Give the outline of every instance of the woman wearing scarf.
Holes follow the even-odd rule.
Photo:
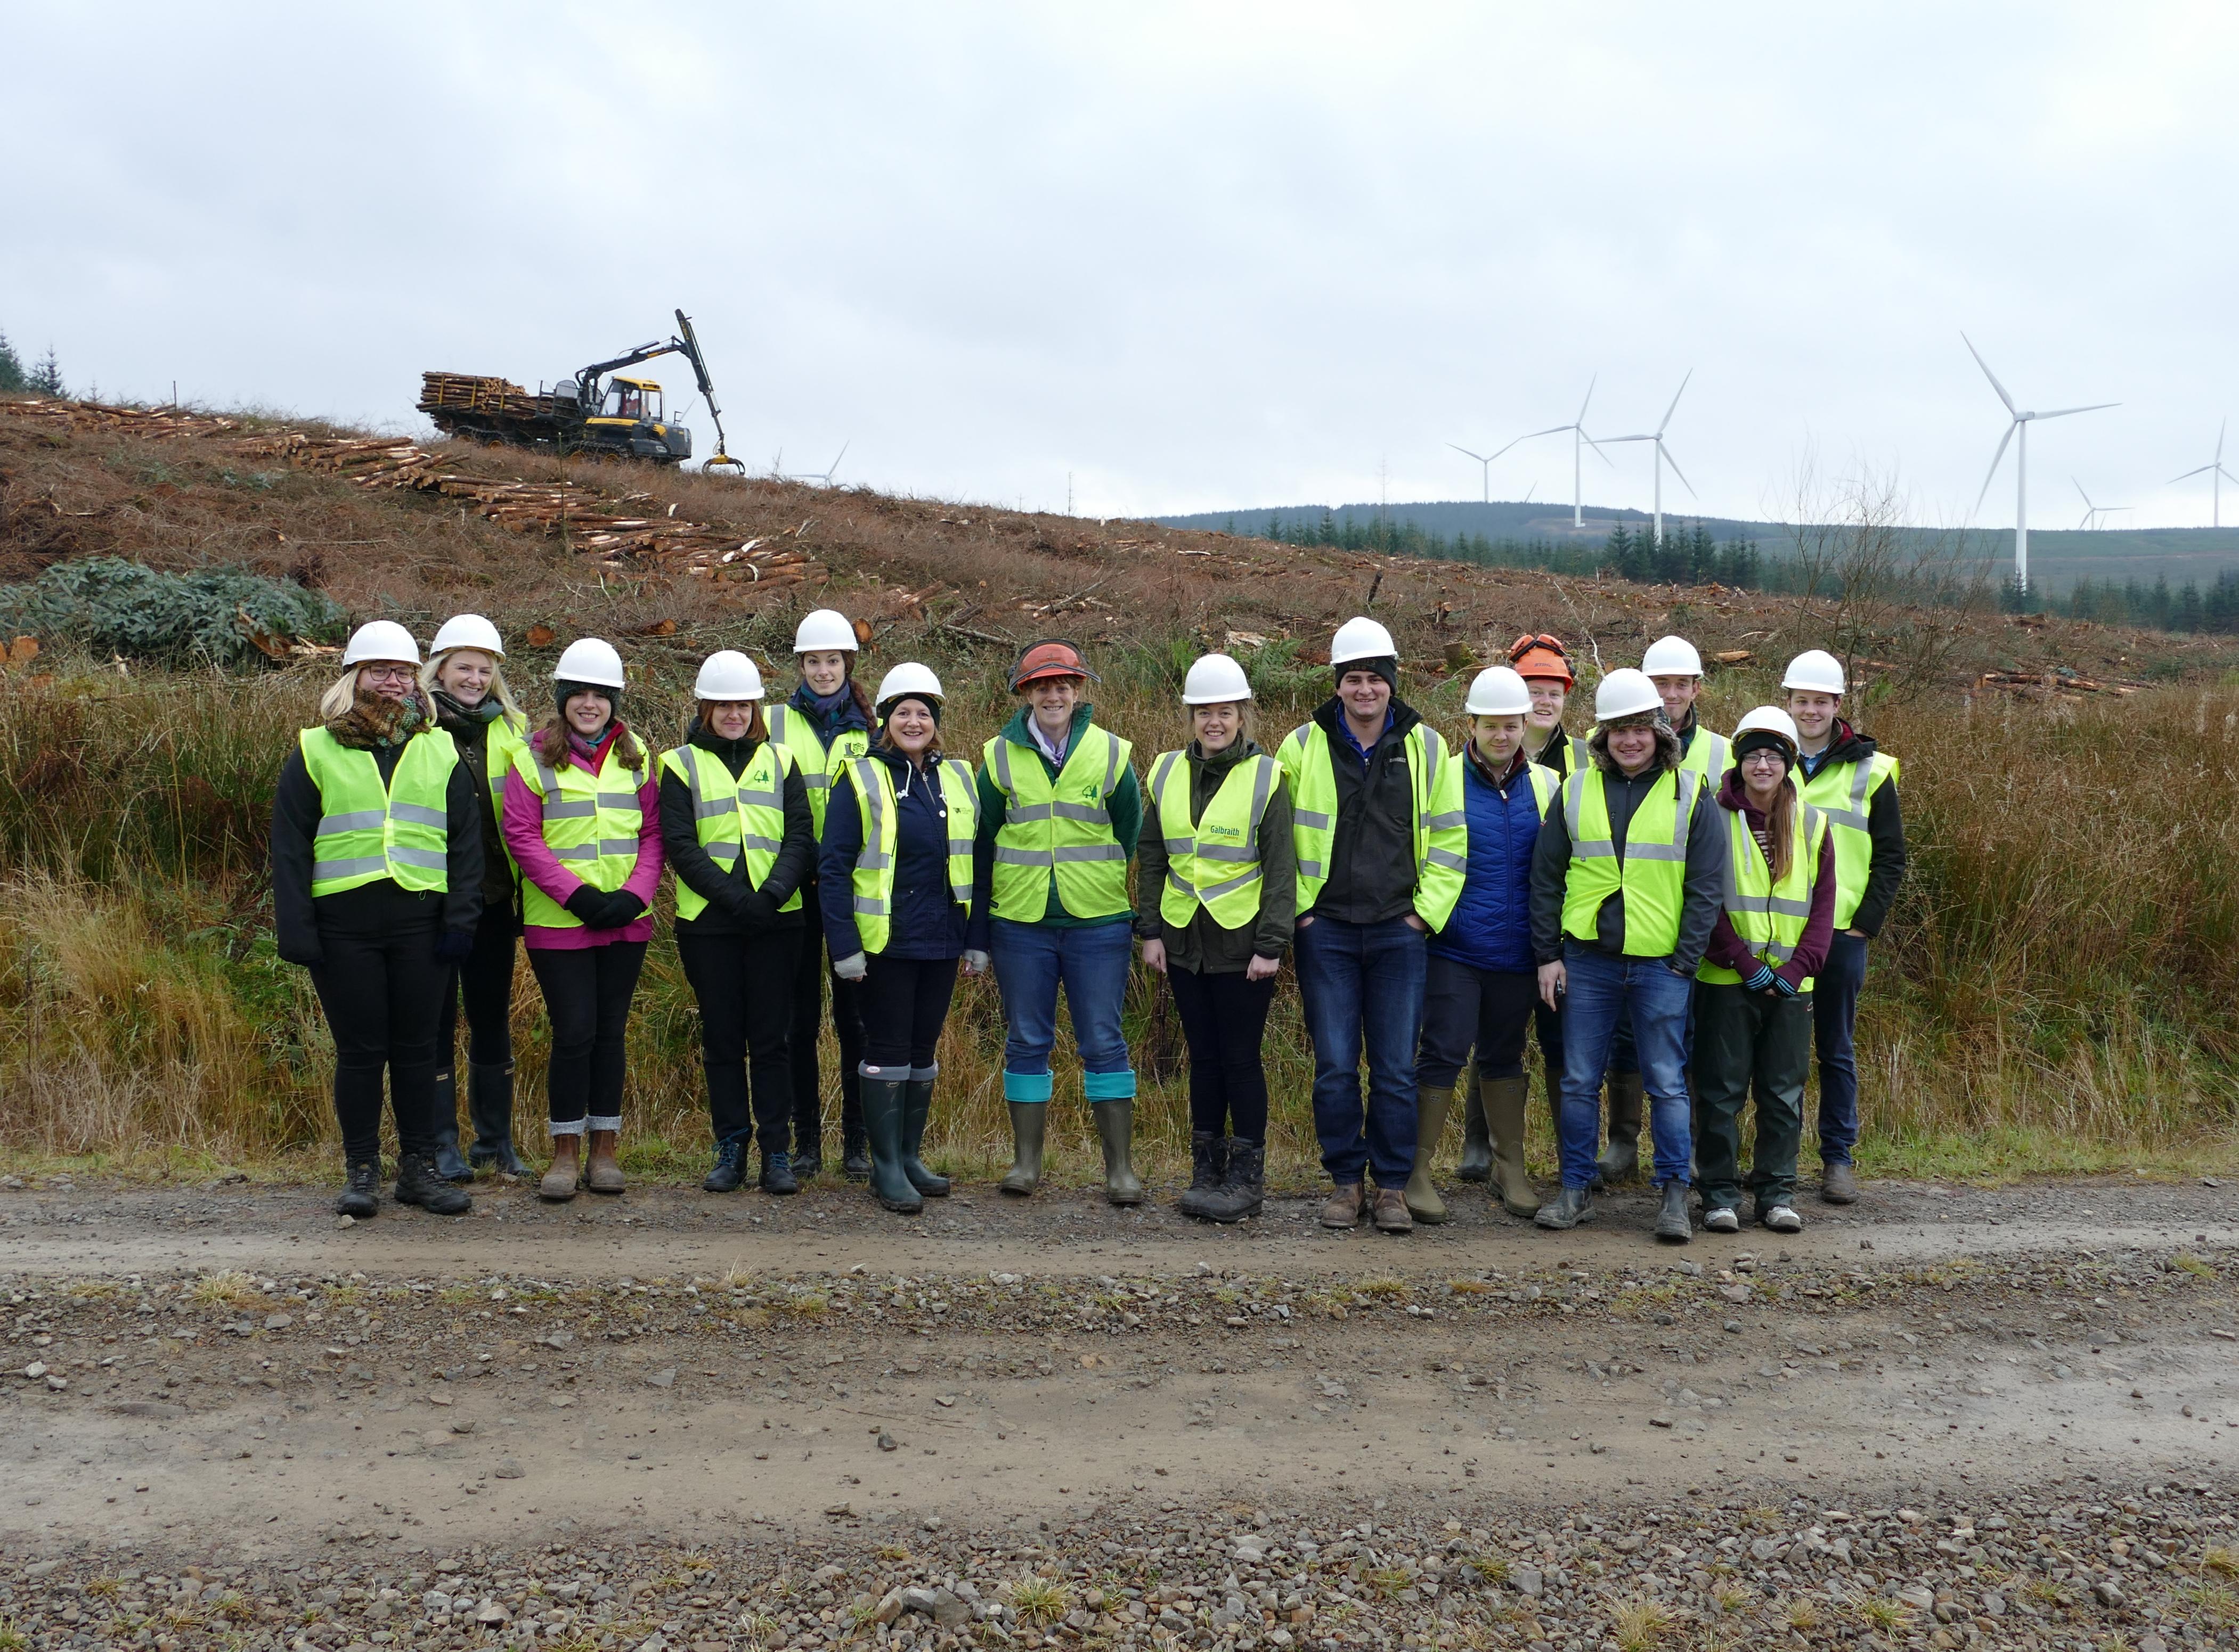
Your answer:
[[[308,967],[336,1047],[333,1098],[344,1145],[347,1183],[336,1211],[358,1220],[375,1215],[384,1069],[400,1150],[395,1199],[449,1216],[469,1210],[469,1197],[436,1174],[435,1089],[439,1005],[454,965],[471,953],[481,913],[483,851],[475,790],[448,734],[435,727],[417,681],[419,647],[400,624],[376,620],[354,632],[343,652],[344,673],[320,701],[321,725],[302,731],[279,777],[270,837],[277,951],[285,960]]]
[[[526,1174],[512,1140],[514,1065],[509,1024],[516,941],[521,931],[519,875],[503,843],[502,820],[504,784],[527,733],[527,720],[513,700],[502,673],[503,645],[495,627],[483,616],[470,614],[452,617],[437,631],[421,680],[440,727],[449,735],[478,796],[483,861],[482,914],[468,955],[455,965],[442,997],[435,1079],[436,1169],[447,1179],[462,1183],[485,1165],[507,1177]],[[457,1021],[462,1002],[468,1031],[468,1109],[475,1138],[468,1156],[461,1156],[455,1059]]]
[[[578,640],[563,653],[555,673],[555,716],[520,751],[506,783],[502,824],[507,844],[522,874],[526,947],[546,1004],[552,1038],[547,1091],[554,1157],[538,1191],[548,1201],[571,1200],[580,1184],[602,1194],[620,1194],[626,1185],[617,1161],[628,1019],[652,926],[649,909],[664,867],[657,773],[652,754],[618,717],[625,682],[620,656],[610,645],[595,638]]]

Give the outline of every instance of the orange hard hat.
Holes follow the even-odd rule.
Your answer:
[[[1066,640],[1046,640],[1030,644],[1021,654],[1011,673],[1009,687],[1013,693],[1033,680],[1074,676],[1089,680],[1099,680],[1095,673],[1088,670],[1076,645]]]
[[[1575,683],[1566,649],[1558,639],[1546,633],[1520,636],[1509,648],[1508,659],[1519,675],[1528,680],[1536,678],[1559,680],[1570,687]]]

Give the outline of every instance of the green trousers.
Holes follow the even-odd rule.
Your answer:
[[[1693,1076],[1697,1109],[1697,1182],[1705,1209],[1738,1206],[1743,1189],[1740,1169],[1741,1114],[1755,1091],[1756,1130],[1750,1186],[1761,1204],[1789,1203],[1793,1198],[1801,1135],[1804,1091],[1812,1048],[1813,1020],[1810,997],[1780,999],[1734,985],[1698,984],[1696,990]]]

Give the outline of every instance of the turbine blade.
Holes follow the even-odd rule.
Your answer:
[[[1963,340],[2010,414],[2017,415],[2018,411],[2010,395],[1963,331]]]
[[[2071,481],[2086,503],[2087,507],[2091,507],[2092,503],[2087,492],[2082,488],[2080,482],[2071,476]]]
[[[824,474],[828,485],[832,476],[835,474],[848,448],[852,444],[852,437],[843,441],[843,445],[832,465]]]
[[[1578,434],[1586,445],[1603,459],[1605,463],[1613,468],[1613,462],[1606,454],[1603,452],[1601,444],[1581,429]]]
[[[2096,510],[2089,508],[2079,520],[2078,529],[2088,529],[2090,526],[2092,518],[2097,514]]]
[[[2216,459],[2220,464],[2228,421],[2228,419],[2219,422],[2219,434],[2216,454]]]
[[[2118,407],[2120,403],[2104,403],[2062,408],[2031,414],[2030,417],[2040,420]]]
[[[1658,441],[1658,435],[1651,433],[1609,436],[1598,439],[1602,443],[1619,443]]]
[[[2010,424],[1997,448],[1974,509],[1978,511],[1980,508],[2016,430],[2020,427],[2021,421],[2016,417]]]
[[[1666,428],[1688,382],[1691,378],[1691,368],[1684,377],[1681,384],[1658,428],[1658,436]]]
[[[1668,463],[1691,496],[1700,498],[1659,438],[1657,444],[1658,454],[1664,462]]]
[[[1456,451],[1463,452],[1467,456],[1483,464],[1490,462],[1489,456],[1480,454],[1455,444],[1449,442],[1445,445]]]
[[[1579,413],[1575,422],[1582,426],[1584,418],[1598,379],[1598,373],[1590,379],[1589,388],[1582,402]]]
[[[1491,457],[1495,460],[1522,441],[1546,435],[1568,430],[1574,427],[1567,424],[1525,434],[1515,439],[1494,453]]]
[[[2189,479],[2194,475],[2209,473],[2221,468],[2216,465],[2212,465],[2199,467],[2172,478],[2165,485],[2172,485],[2176,481]]]

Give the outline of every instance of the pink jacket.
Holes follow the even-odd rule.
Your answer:
[[[641,818],[634,868],[622,887],[646,904],[647,913],[621,929],[593,929],[587,926],[554,927],[528,923],[524,931],[525,945],[535,949],[584,950],[620,941],[645,942],[652,933],[651,906],[666,864],[661,834],[658,767],[650,761],[638,798]],[[515,770],[506,777],[503,827],[504,839],[522,873],[553,901],[563,905],[584,883],[554,855],[543,837],[543,799]],[[565,760],[591,773],[593,766],[569,746]]]

